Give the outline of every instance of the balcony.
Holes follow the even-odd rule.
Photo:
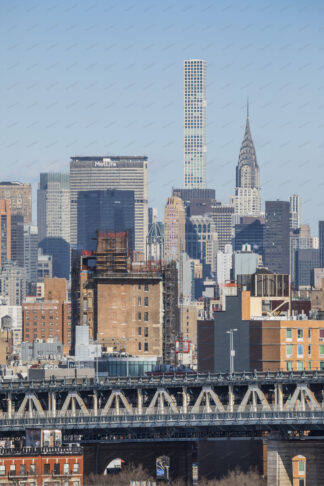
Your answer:
[[[13,480],[16,479],[22,479],[20,480],[26,479],[28,478],[28,474],[26,470],[25,472],[19,471],[9,471],[8,478]]]

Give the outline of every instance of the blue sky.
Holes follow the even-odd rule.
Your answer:
[[[208,61],[207,160],[208,186],[216,189],[217,198],[226,203],[233,192],[235,181],[235,167],[244,132],[247,96],[249,96],[251,128],[260,169],[263,201],[276,198],[287,199],[291,193],[301,194],[304,202],[304,221],[310,223],[317,235],[317,221],[324,218],[324,6],[322,1],[189,1],[123,0],[119,1],[57,0],[1,0],[0,5],[0,47],[1,51],[0,108],[1,180],[31,181],[36,188],[40,171],[69,171],[69,156],[99,154],[143,154],[149,156],[149,190],[150,204],[158,208],[161,218],[165,201],[173,186],[183,186],[183,60],[193,58],[202,58]]]

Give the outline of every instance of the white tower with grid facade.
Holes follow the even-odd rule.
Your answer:
[[[184,61],[184,162],[185,188],[206,188],[206,108],[207,104],[206,97],[206,77],[207,65],[206,61],[197,59]]]

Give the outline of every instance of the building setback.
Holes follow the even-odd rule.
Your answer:
[[[184,61],[184,170],[185,188],[206,188],[206,108],[207,104],[206,95],[206,77],[207,65],[206,61],[198,59]]]
[[[139,252],[145,253],[146,241],[148,226],[148,166],[147,157],[139,156],[109,156],[105,157],[99,156],[87,157],[72,157],[70,164],[70,239],[72,247],[77,245],[77,205],[78,193],[81,191],[104,190],[110,189],[121,190],[130,190],[134,191],[135,203],[135,250]]]

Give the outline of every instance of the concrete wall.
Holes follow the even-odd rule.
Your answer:
[[[324,484],[324,441],[303,440],[290,441],[268,440],[268,463],[267,482],[268,486],[295,486],[293,479],[293,458],[298,455],[306,457],[306,464],[305,485],[310,486],[320,486]]]

